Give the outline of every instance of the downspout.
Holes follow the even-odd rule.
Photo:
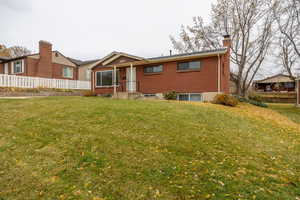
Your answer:
[[[91,87],[93,93],[95,90],[95,81],[96,71],[95,73],[92,69],[91,78]]]
[[[296,81],[296,85],[297,93],[296,91],[297,97],[297,105],[295,106],[299,107],[300,102],[298,101],[300,101],[299,97],[300,93],[299,88],[300,90],[299,85],[300,79],[297,79]]]
[[[116,85],[117,87],[116,79],[117,81],[116,77],[117,75],[116,70],[116,66],[114,66],[113,69],[113,79],[114,85],[113,83],[114,91],[114,95],[116,95],[117,91]]]
[[[220,54],[218,54],[218,93],[222,92],[221,91],[221,74],[220,59]]]
[[[134,64],[130,63],[130,84],[129,82],[130,86],[130,92],[133,92],[133,65]]]

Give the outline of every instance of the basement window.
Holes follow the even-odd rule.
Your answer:
[[[24,65],[23,60],[17,60],[19,61],[14,61],[13,64],[12,69],[12,73],[15,74],[23,73],[24,71]]]
[[[71,67],[63,67],[63,77],[66,78],[73,78],[73,68]]]
[[[156,94],[144,94],[144,97],[156,97]]]
[[[177,100],[182,101],[202,101],[202,95],[199,93],[179,93],[181,94],[177,94]]]

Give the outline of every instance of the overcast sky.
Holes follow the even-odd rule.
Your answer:
[[[128,1],[120,0],[0,0],[0,44],[4,44],[8,47],[15,45],[25,46],[34,52],[38,52],[38,40],[47,40],[53,44],[53,49],[61,51],[64,55],[80,59],[91,59],[100,58],[106,55],[112,51],[121,51],[144,57],[167,55],[172,46],[168,35],[178,35],[181,25],[192,24],[192,18],[195,16],[201,16],[205,19],[209,18],[211,4],[216,0],[126,0]]]

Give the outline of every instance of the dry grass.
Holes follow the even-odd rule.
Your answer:
[[[299,196],[300,176],[299,172],[300,166],[300,134],[295,123],[273,111],[243,104],[235,109],[211,104],[190,104],[162,101],[137,101],[115,100],[92,97],[51,97],[47,98],[20,100],[0,100],[0,161],[0,199],[86,199],[125,200],[129,199],[152,200],[226,199],[295,199]]]

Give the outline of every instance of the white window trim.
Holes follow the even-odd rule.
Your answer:
[[[106,86],[97,86],[97,73],[101,73],[111,71],[113,75],[113,70],[105,70],[103,71],[96,71],[95,74],[95,87],[98,88],[109,88],[114,87],[114,83],[113,76],[112,77],[112,85]],[[117,84],[116,87],[119,87],[119,84]]]
[[[188,95],[188,101],[191,101],[191,95],[200,95],[200,101],[197,102],[202,102],[203,101],[203,97],[202,93],[178,93],[177,96],[177,100],[180,101],[179,99],[179,95]]]
[[[66,78],[73,79],[74,75],[74,71],[73,67],[64,66],[63,69],[63,77]],[[70,69],[71,69],[72,73],[71,72],[71,76],[65,76],[64,71],[65,68]]]
[[[11,62],[11,74],[20,74],[24,73],[24,60],[23,59],[21,60],[16,60]],[[14,66],[15,62],[19,62],[17,61],[21,61],[21,72],[15,72],[14,70]]]

